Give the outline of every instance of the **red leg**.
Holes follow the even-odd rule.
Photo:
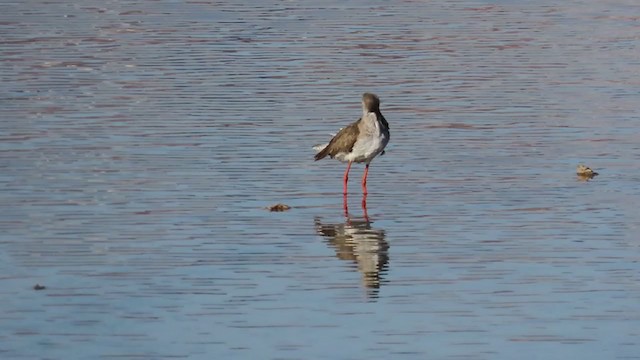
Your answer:
[[[367,205],[366,200],[367,196],[365,193],[363,196],[361,206],[362,204],[363,213],[365,220],[365,221],[369,222],[370,221],[368,216],[367,209]]]
[[[347,194],[347,190],[348,186],[347,187],[348,181],[348,177],[350,169],[352,163],[350,161],[344,174],[343,192],[343,194]]]
[[[347,193],[343,194],[343,206],[345,218],[349,218],[348,202]]]
[[[367,179],[369,167],[369,164],[366,164],[365,170],[364,173],[362,180],[362,184],[363,194],[366,195],[367,195]]]

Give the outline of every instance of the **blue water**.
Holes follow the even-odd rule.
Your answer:
[[[486,1],[419,2],[351,1],[262,1],[251,3],[219,1],[89,1],[75,2],[6,2],[0,5],[0,359],[390,359],[640,359],[639,260],[640,141],[638,125],[638,8],[634,1],[611,3],[589,0],[564,2]],[[327,160],[314,163],[312,147],[360,115],[360,95],[367,90],[379,94],[392,136],[385,155],[372,162],[366,199],[359,192],[363,166],[353,165],[346,214],[342,192],[343,164]],[[575,176],[575,166],[583,161],[601,174],[588,182]],[[265,208],[280,202],[293,207],[287,212],[270,212]]]

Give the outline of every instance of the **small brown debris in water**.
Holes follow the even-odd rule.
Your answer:
[[[33,289],[37,291],[46,289],[47,288],[43,285],[37,284],[33,286]]]
[[[585,165],[581,164],[580,163],[577,167],[576,171],[577,175],[591,178],[599,174],[590,168]]]
[[[289,210],[291,207],[285,204],[279,203],[268,207],[269,211],[274,212],[280,212]]]

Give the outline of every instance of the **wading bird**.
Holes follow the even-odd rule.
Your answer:
[[[341,129],[331,140],[328,144],[314,146],[314,149],[319,152],[315,156],[316,161],[328,156],[333,159],[336,159],[342,162],[347,162],[347,167],[344,174],[343,194],[347,194],[349,170],[353,162],[366,164],[365,170],[362,180],[362,186],[363,194],[367,194],[367,179],[370,162],[378,155],[383,153],[386,146],[390,138],[389,125],[380,111],[380,101],[378,97],[371,93],[364,93],[362,97],[362,105],[363,113],[360,119]]]

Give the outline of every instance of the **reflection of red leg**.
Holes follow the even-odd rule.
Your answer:
[[[352,163],[350,161],[344,174],[343,193],[343,194],[347,194],[348,174],[349,175],[350,168]]]
[[[367,205],[366,200],[367,196],[368,195],[364,194],[362,199],[362,203],[361,203],[363,211],[363,215],[366,221],[369,222],[369,219],[367,211]]]
[[[362,184],[363,194],[366,195],[367,195],[367,179],[369,167],[369,164],[366,164],[365,171],[362,180]]]

